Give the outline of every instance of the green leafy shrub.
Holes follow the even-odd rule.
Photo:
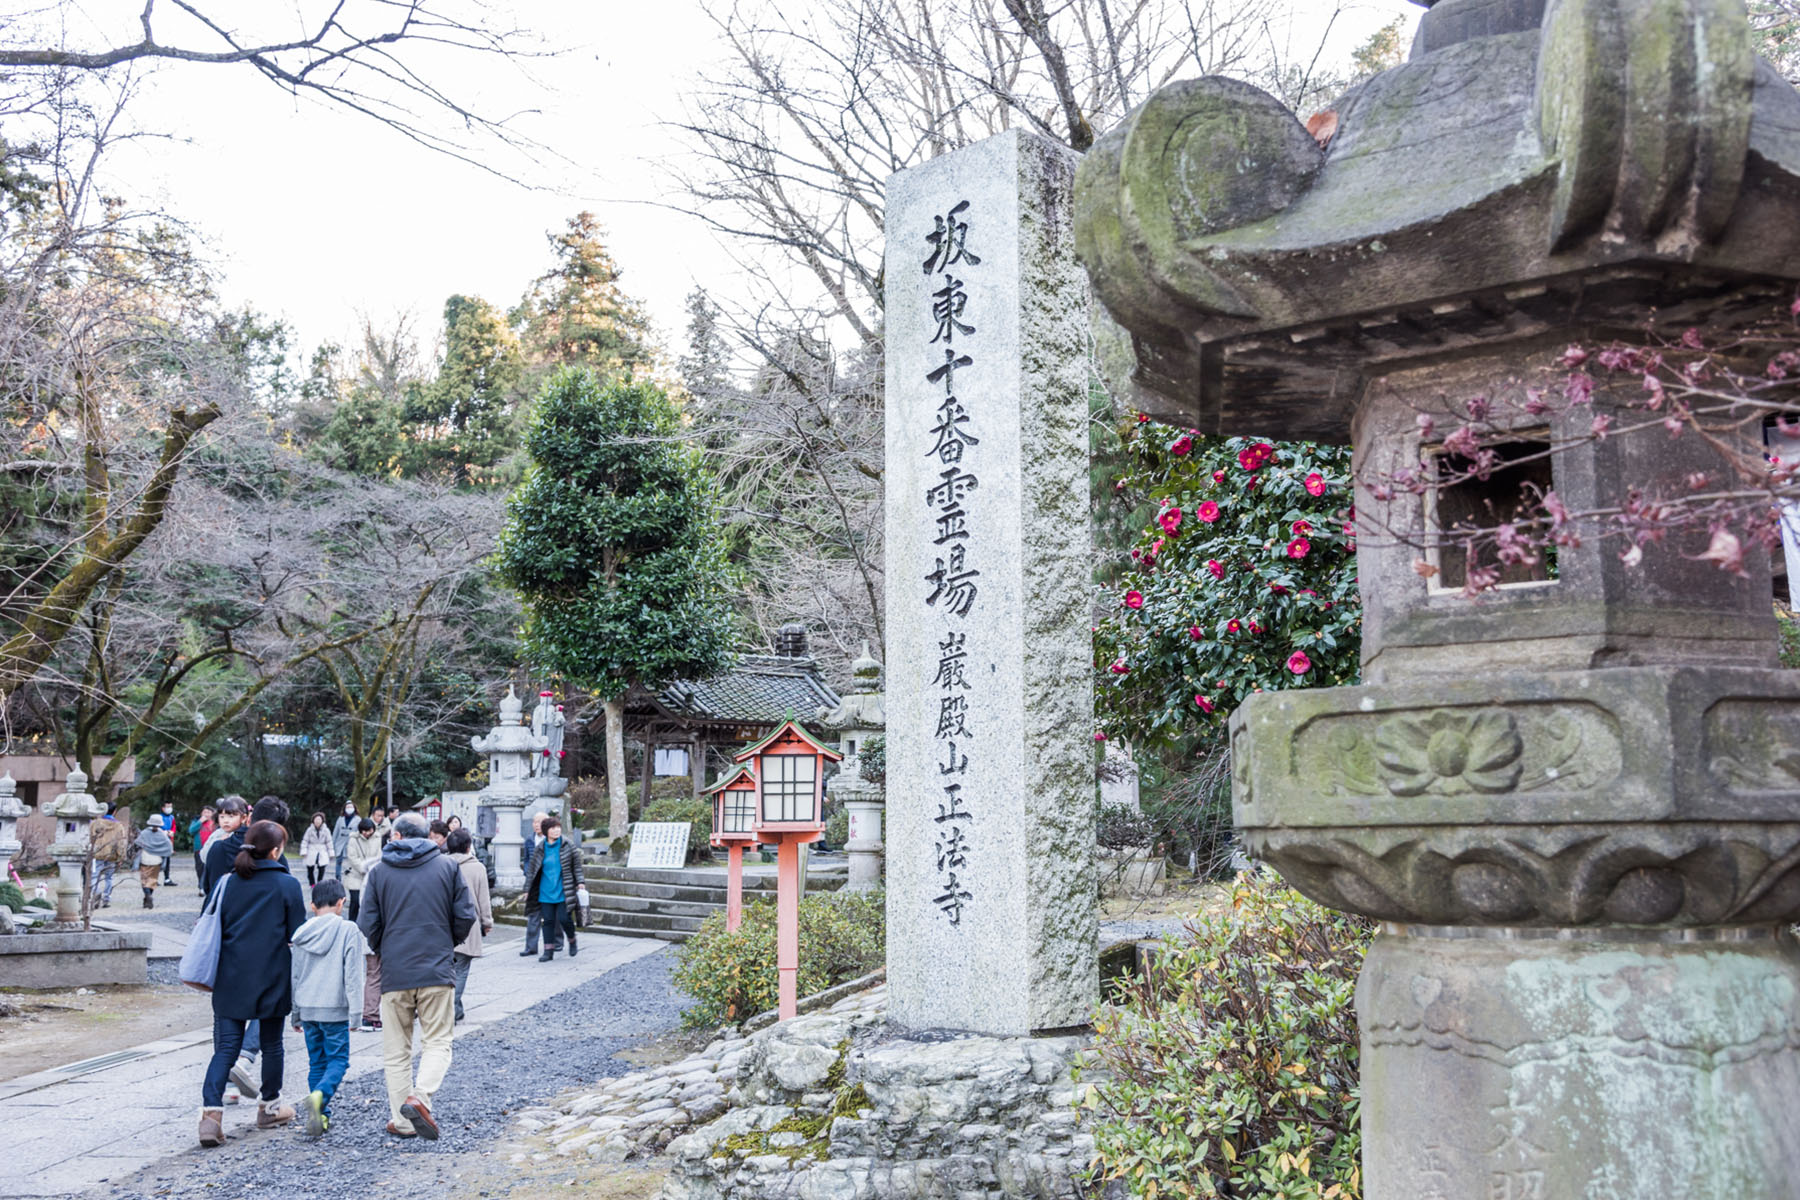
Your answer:
[[[823,840],[825,844],[841,849],[847,842],[849,834],[848,808],[840,804],[833,809],[826,818]]]
[[[693,797],[690,791],[683,794],[653,800],[644,813],[643,820],[651,822],[688,822],[691,826],[685,862],[693,863],[710,854],[712,802],[706,797]],[[684,787],[692,786],[683,781]]]
[[[22,891],[17,885],[10,882],[0,882],[0,905],[8,908],[15,912],[21,912],[24,907],[24,895]]]
[[[743,1021],[777,1004],[776,907],[772,899],[746,904],[739,930],[727,933],[723,912],[707,918],[698,932],[682,947],[674,975],[675,985],[697,1001],[683,1013],[683,1023],[693,1029]],[[799,953],[798,994],[803,997],[872,972],[885,962],[885,899],[881,891],[807,895],[799,906]]]
[[[1168,939],[1151,977],[1125,988],[1099,1016],[1090,1062],[1111,1073],[1092,1088],[1087,1103],[1096,1110],[1095,1181],[1121,1179],[1138,1196],[1231,1197],[1240,1200],[1354,1200],[1361,1195],[1358,1038],[1352,1003],[1355,983],[1373,926],[1312,903],[1265,874],[1239,876],[1230,911],[1191,923],[1182,935]]]
[[[885,760],[885,735],[876,735],[867,739],[861,746],[858,757],[860,766],[860,774],[863,779],[878,786],[885,786],[886,779]]]

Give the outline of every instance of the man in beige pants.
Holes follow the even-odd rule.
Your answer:
[[[465,938],[477,919],[474,901],[458,867],[429,839],[429,827],[421,816],[407,812],[394,821],[396,837],[383,848],[379,869],[369,871],[356,924],[381,962],[382,1046],[391,1117],[386,1127],[391,1136],[437,1138],[439,1130],[430,1105],[450,1066],[454,1019],[454,947]],[[421,1049],[416,1077],[411,1063],[414,1027],[419,1028]]]

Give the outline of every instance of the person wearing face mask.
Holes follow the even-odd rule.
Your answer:
[[[360,818],[353,803],[346,800],[340,815],[334,823],[332,829],[332,836],[334,860],[334,878],[342,880],[344,872],[345,859],[350,839],[355,835]]]

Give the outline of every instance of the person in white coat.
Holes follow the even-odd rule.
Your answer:
[[[307,871],[307,888],[327,878],[334,859],[334,847],[331,831],[322,812],[314,812],[301,843],[301,857]]]

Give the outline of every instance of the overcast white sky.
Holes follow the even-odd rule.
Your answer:
[[[544,236],[581,208],[593,209],[604,223],[627,290],[643,300],[673,354],[680,354],[684,298],[697,281],[734,295],[730,258],[702,223],[653,203],[677,198],[658,164],[681,153],[677,135],[663,123],[677,119],[699,71],[719,50],[698,0],[517,0],[516,11],[560,56],[533,63],[527,78],[495,60],[460,58],[452,69],[460,98],[472,96],[494,113],[530,106],[544,111],[524,125],[568,163],[547,165],[539,174],[540,190],[529,190],[417,146],[364,118],[287,96],[246,68],[170,65],[149,73],[137,113],[144,128],[180,130],[185,141],[145,144],[113,165],[131,191],[159,200],[200,230],[222,270],[227,298],[288,318],[303,349],[328,338],[350,343],[363,311],[385,324],[397,312],[412,312],[426,344],[437,333],[443,299],[461,291],[509,307],[549,262]],[[100,28],[132,35],[141,0],[74,0],[59,8],[77,42],[94,44]],[[1352,45],[1400,11],[1417,12],[1401,0],[1371,0],[1341,24],[1341,44]],[[171,18],[166,38],[182,33]]]

